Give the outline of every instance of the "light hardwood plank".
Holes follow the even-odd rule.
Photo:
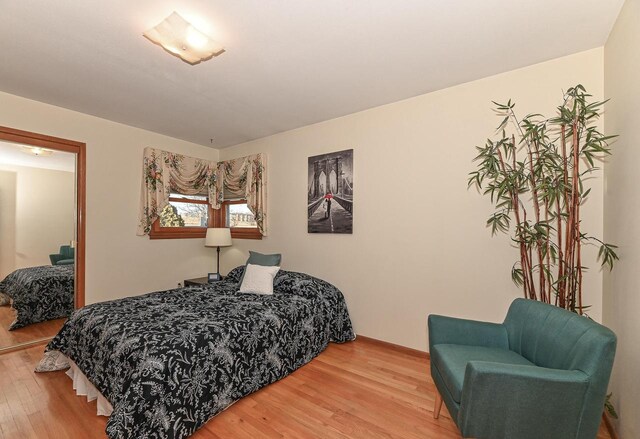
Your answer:
[[[195,439],[316,438],[339,439],[369,438],[406,439],[457,439],[461,437],[444,405],[438,420],[433,418],[435,390],[430,374],[427,354],[404,350],[362,338],[342,345],[331,344],[319,357],[286,378],[242,399],[211,420],[191,437]],[[0,427],[0,438],[7,439],[23,438],[28,439],[105,438],[106,418],[96,416],[96,402],[87,403],[85,398],[76,396],[69,378],[62,372],[36,374],[32,371],[44,352],[41,346],[0,356]],[[603,426],[597,439],[610,438]]]

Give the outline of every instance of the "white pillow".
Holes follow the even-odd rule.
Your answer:
[[[275,277],[280,268],[279,266],[264,266],[251,264],[247,264],[245,271],[244,278],[240,287],[240,293],[252,293],[269,295],[273,295],[273,285]]]

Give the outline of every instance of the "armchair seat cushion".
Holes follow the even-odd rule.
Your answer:
[[[75,263],[74,259],[65,259],[57,261],[56,265],[71,265]]]
[[[439,344],[433,346],[431,353],[431,367],[435,367],[439,373],[453,399],[459,404],[461,401],[463,384],[467,365],[470,361],[479,361],[506,364],[534,366],[534,364],[515,352],[506,349],[450,344]]]

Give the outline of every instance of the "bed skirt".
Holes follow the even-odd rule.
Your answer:
[[[112,406],[107,400],[86,377],[75,364],[73,361],[69,360],[70,369],[65,373],[73,380],[73,388],[76,392],[77,395],[86,396],[87,398],[87,403],[97,399],[97,415],[102,416],[110,416],[113,410]]]
[[[68,368],[65,374],[73,380],[73,388],[78,396],[86,396],[88,403],[97,399],[97,415],[109,417],[113,411],[113,407],[109,402],[87,378],[74,362],[58,351],[50,351],[45,353],[44,357],[36,368],[36,372],[43,372],[63,370]]]

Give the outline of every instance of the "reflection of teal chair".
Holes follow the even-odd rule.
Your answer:
[[[518,299],[513,302],[503,324],[497,324],[430,315],[428,320],[431,373],[437,389],[434,417],[438,417],[443,400],[464,437],[483,439],[595,439],[598,431],[616,348],[616,337],[609,329],[577,314],[533,300]]]
[[[59,254],[53,254],[49,255],[52,265],[68,265],[74,263],[74,249],[67,245],[60,246]]]

